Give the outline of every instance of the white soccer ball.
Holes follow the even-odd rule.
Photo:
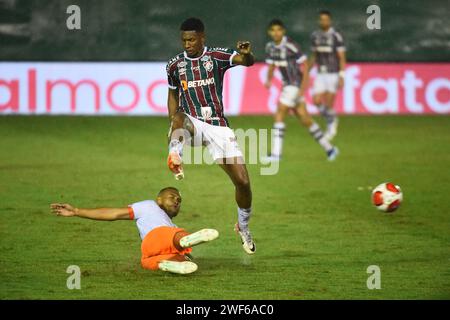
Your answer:
[[[378,210],[385,212],[392,212],[396,210],[400,205],[403,199],[403,195],[401,190],[399,186],[394,184],[390,182],[386,182],[379,185],[372,191],[372,202]]]

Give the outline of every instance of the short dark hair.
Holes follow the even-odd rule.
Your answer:
[[[158,192],[158,196],[160,196],[167,191],[170,190],[177,191],[175,192],[180,193],[178,189],[174,187],[166,187],[162,189]]]
[[[285,28],[285,26],[283,22],[279,19],[275,19],[277,18],[273,19],[269,22],[268,28],[271,28],[273,26],[279,26],[283,28]]]
[[[320,10],[319,13],[319,15],[326,15],[330,17],[331,18],[332,16],[330,11],[328,10],[323,9],[325,10]]]
[[[181,24],[180,29],[182,31],[187,31],[204,32],[205,27],[204,26],[203,22],[199,19],[194,17],[192,17],[187,19]]]

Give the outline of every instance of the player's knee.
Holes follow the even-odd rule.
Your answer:
[[[302,125],[306,127],[310,127],[312,125],[312,121],[310,117],[302,117],[301,120]]]
[[[306,114],[304,113],[302,114],[301,114],[300,118],[301,124],[307,127],[309,127],[312,123],[312,118],[308,115],[310,114]]]
[[[250,181],[248,175],[239,175],[235,182],[236,187],[243,190],[250,190]]]

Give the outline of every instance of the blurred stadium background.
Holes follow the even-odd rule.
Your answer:
[[[448,2],[444,0],[412,1],[349,0],[345,1],[291,0],[257,1],[252,0],[230,1],[219,0],[212,2],[197,0],[186,1],[142,0],[129,1],[121,0],[59,0],[0,0],[0,40],[2,44],[0,60],[29,61],[166,61],[171,56],[179,52],[178,26],[183,19],[190,16],[198,16],[204,20],[211,45],[234,46],[237,39],[245,38],[252,41],[256,57],[262,62],[266,35],[265,31],[268,21],[275,17],[283,18],[289,29],[289,34],[307,47],[311,31],[316,28],[317,11],[321,8],[328,8],[334,15],[335,24],[344,34],[348,48],[349,61],[376,61],[380,62],[419,61],[425,62],[434,61],[447,62],[450,55],[450,32],[447,17]],[[65,28],[66,8],[73,3],[82,8],[82,30],[70,32]],[[366,28],[366,8],[372,4],[380,4],[382,12],[382,31],[373,31]]]

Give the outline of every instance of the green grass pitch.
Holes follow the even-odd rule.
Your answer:
[[[166,118],[132,117],[0,117],[0,299],[377,299],[450,299],[450,117],[389,116],[369,117],[342,117],[336,142],[342,153],[335,163],[328,163],[322,151],[293,117],[289,119],[285,142],[285,152],[279,173],[273,176],[260,176],[258,164],[249,166],[254,197],[254,214],[251,224],[258,251],[253,257],[245,255],[232,229],[236,218],[233,186],[224,173],[215,165],[189,165],[185,167],[186,180],[177,182],[166,167],[166,137],[168,122]],[[194,249],[193,254],[199,266],[199,271],[187,277],[143,270],[140,266],[140,242],[135,224],[131,221],[103,222],[55,217],[48,212],[50,202],[68,202],[81,207],[120,206],[153,197],[160,188],[169,185],[179,187],[184,198],[182,210],[174,222],[191,231],[206,227],[220,230],[220,239]],[[404,203],[395,214],[382,214],[372,207],[368,187],[391,180],[403,187]],[[233,128],[270,128],[271,117],[230,117]],[[81,290],[67,290],[68,265],[78,265],[82,271]],[[378,265],[381,270],[381,290],[369,290],[366,285],[368,265]]]

